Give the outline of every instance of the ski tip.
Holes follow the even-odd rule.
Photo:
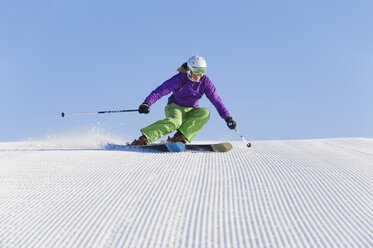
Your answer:
[[[233,147],[231,143],[227,142],[222,143],[214,144],[211,145],[214,151],[217,152],[226,152],[230,151]]]
[[[166,144],[167,149],[171,152],[180,152],[185,151],[185,145],[183,143],[179,142],[175,143],[172,143]]]

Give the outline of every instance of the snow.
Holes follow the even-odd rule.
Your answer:
[[[0,247],[373,247],[373,139],[357,138],[310,140],[256,141],[250,149],[241,141],[233,141],[233,150],[227,153],[158,153],[134,151],[110,151],[102,149],[107,142],[120,142],[119,138],[104,136],[78,136],[56,137],[41,141],[0,143]]]

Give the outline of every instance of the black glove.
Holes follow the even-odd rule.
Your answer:
[[[231,116],[230,116],[226,119],[227,125],[230,129],[235,129],[237,124],[236,121],[235,122]]]
[[[139,106],[139,110],[138,110],[140,114],[148,114],[150,112],[150,108],[149,104],[145,102],[146,103],[144,103]]]

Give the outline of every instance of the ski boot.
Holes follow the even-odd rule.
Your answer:
[[[137,139],[136,139],[129,145],[149,145],[149,140],[148,142],[147,138],[143,135],[141,136]]]
[[[178,130],[172,138],[169,137],[167,141],[167,143],[174,143],[179,142],[185,144],[187,143],[187,140],[183,134]]]

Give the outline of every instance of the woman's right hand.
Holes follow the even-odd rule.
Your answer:
[[[138,110],[140,114],[148,114],[150,111],[150,107],[148,103],[143,103],[139,106],[139,110]]]

